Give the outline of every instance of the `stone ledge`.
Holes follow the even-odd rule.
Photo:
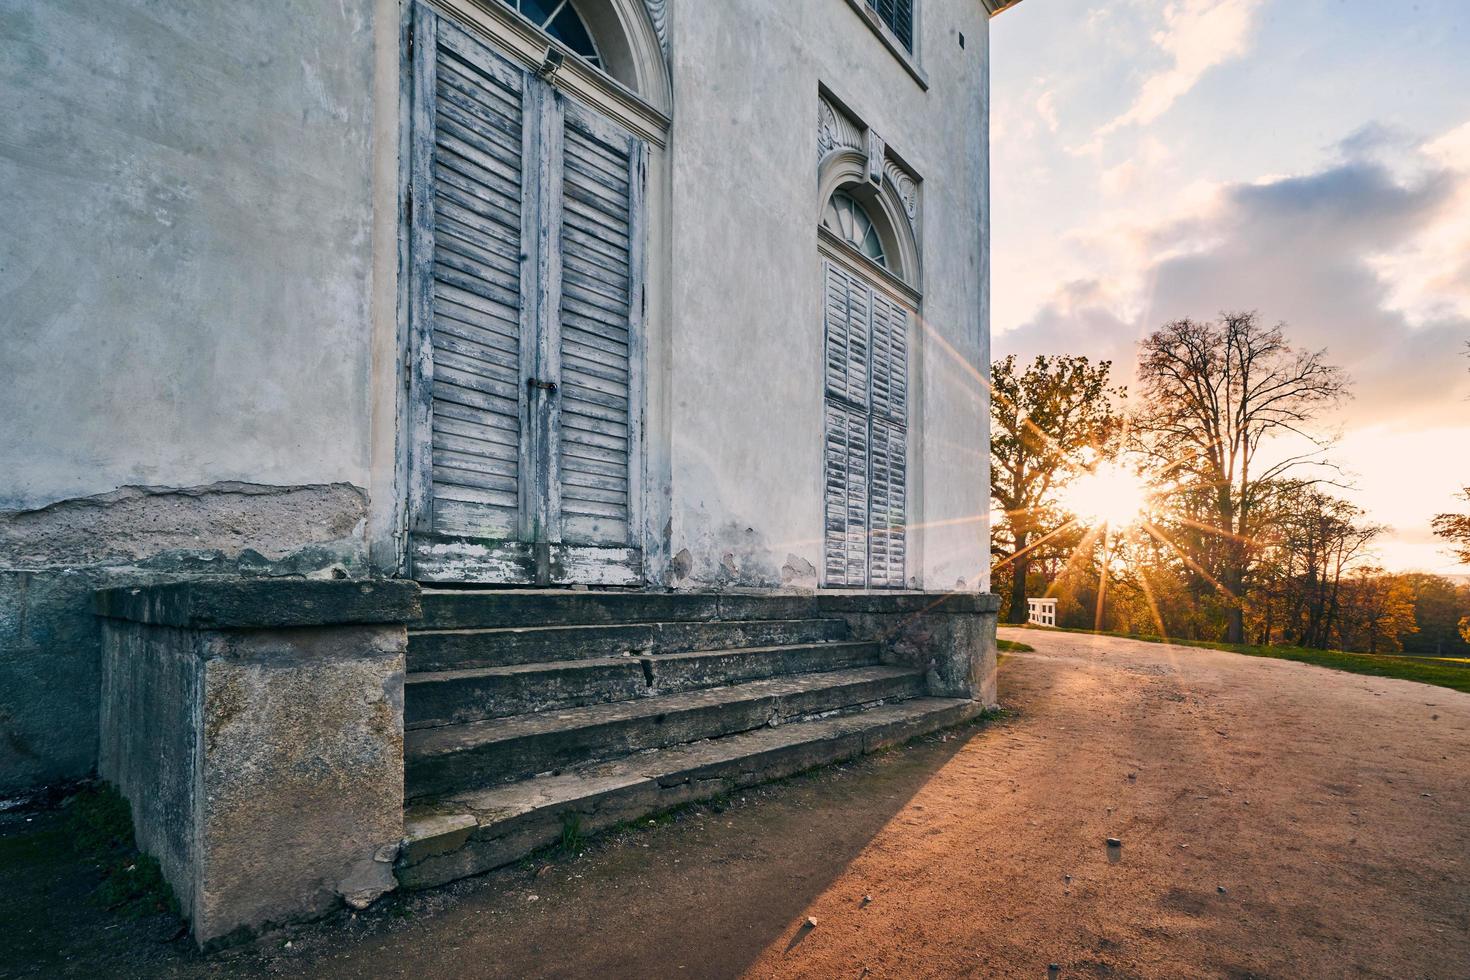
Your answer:
[[[419,585],[405,580],[201,579],[146,586],[107,588],[94,593],[94,612],[99,616],[161,626],[198,629],[270,629],[351,624],[401,624],[419,620],[421,613]]]
[[[970,614],[995,614],[999,607],[999,596],[990,593],[896,592],[818,592],[817,607],[820,613],[894,615],[926,613]]]

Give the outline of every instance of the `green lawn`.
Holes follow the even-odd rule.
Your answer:
[[[1025,626],[1030,629],[1111,636],[1148,642],[1221,650],[1245,655],[1287,660],[1360,674],[1409,680],[1470,693],[1470,664],[1453,658],[1432,658],[1351,653],[1290,647],[1270,647],[1187,640],[1110,632]]]
[[[1003,639],[997,639],[997,645],[999,652],[1033,652],[1034,648],[1027,644],[1015,641]]]

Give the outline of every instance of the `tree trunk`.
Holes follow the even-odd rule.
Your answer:
[[[1027,588],[1026,581],[1029,569],[1029,558],[1024,556],[1012,562],[1012,587],[1007,621],[1012,624],[1024,624],[1028,621]],[[1029,533],[1017,533],[1015,537],[1015,553],[1023,553],[1029,542]]]
[[[1242,568],[1234,560],[1236,556],[1232,554],[1232,567],[1227,571],[1225,584],[1230,594],[1227,611],[1227,620],[1226,643],[1243,644],[1245,640],[1243,608],[1244,604],[1243,587],[1244,574]]]

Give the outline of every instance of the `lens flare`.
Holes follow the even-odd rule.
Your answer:
[[[1071,483],[1063,494],[1063,505],[1086,522],[1093,524],[1104,524],[1116,529],[1133,525],[1143,518],[1148,511],[1149,495],[1147,487],[1137,474],[1118,464],[1107,462]]]

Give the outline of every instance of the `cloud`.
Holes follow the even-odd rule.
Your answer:
[[[1454,185],[1446,200],[1425,223],[1396,248],[1373,251],[1369,258],[1370,266],[1391,286],[1387,306],[1402,313],[1414,324],[1426,324],[1442,318],[1470,318],[1470,121],[1419,147],[1421,159],[1430,168],[1454,177]]]
[[[1130,108],[1101,127],[1095,136],[1104,137],[1128,125],[1147,125],[1160,117],[1179,99],[1190,91],[1208,70],[1247,53],[1254,19],[1263,0],[1177,0],[1166,5],[1163,11],[1164,27],[1152,35],[1153,45],[1169,58],[1169,65],[1146,78]]]
[[[1067,236],[1067,244],[1095,265],[1097,275],[1064,283],[1023,325],[996,338],[1000,353],[1076,350],[1131,363],[1135,340],[1165,321],[1180,317],[1209,318],[1226,309],[1257,309],[1267,320],[1287,322],[1290,336],[1301,345],[1323,349],[1355,377],[1358,396],[1343,419],[1350,424],[1368,424],[1391,418],[1401,429],[1443,417],[1450,404],[1470,393],[1470,375],[1457,352],[1470,337],[1470,309],[1457,303],[1470,281],[1463,272],[1467,254],[1465,209],[1470,201],[1470,168],[1458,168],[1457,140],[1470,140],[1470,130],[1464,127],[1416,149],[1414,175],[1406,179],[1387,163],[1368,159],[1339,159],[1314,172],[1196,189],[1189,208],[1151,221],[1113,214]],[[1403,306],[1404,293],[1438,296],[1412,317]]]
[[[1424,493],[1452,493],[1464,480],[1464,447],[1470,446],[1470,363],[1461,354],[1470,332],[1470,124],[1423,142],[1364,133],[1337,146],[1337,156],[1312,172],[1197,188],[1173,213],[1149,216],[1119,212],[1069,234],[1060,242],[1098,272],[1060,284],[1022,325],[995,337],[996,354],[1077,353],[1114,360],[1117,380],[1130,380],[1138,339],[1168,320],[1181,317],[1212,318],[1222,310],[1255,309],[1269,322],[1284,321],[1289,338],[1299,346],[1326,350],[1328,360],[1348,370],[1356,395],[1331,422],[1347,432],[1337,457],[1361,482],[1360,502],[1396,526],[1404,539],[1394,563],[1409,564],[1408,538],[1426,527]],[[1406,484],[1424,492],[1407,497]]]

